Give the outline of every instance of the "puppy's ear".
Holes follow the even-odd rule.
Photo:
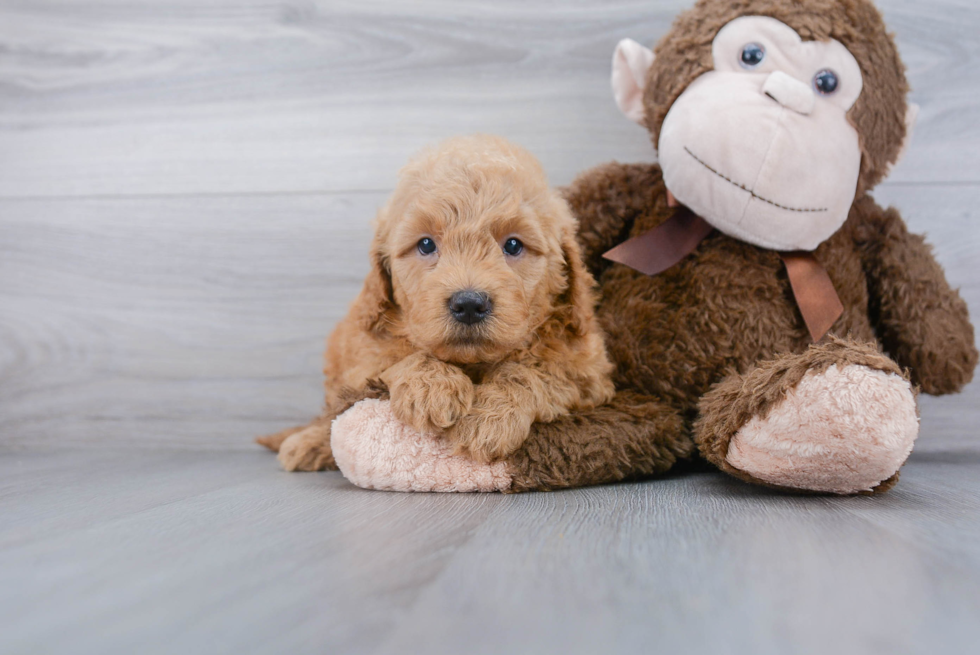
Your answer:
[[[364,331],[379,332],[384,332],[390,321],[390,316],[396,307],[390,270],[387,257],[383,252],[381,247],[380,238],[376,235],[372,242],[370,254],[371,264],[371,269],[366,278],[360,295],[357,302],[361,327]]]
[[[579,244],[576,239],[578,223],[571,215],[566,205],[564,212],[568,214],[568,220],[563,222],[561,241],[567,287],[558,299],[558,310],[564,313],[563,318],[570,329],[577,335],[583,335],[589,332],[594,315],[594,307],[596,299],[594,291],[595,280],[583,263]]]

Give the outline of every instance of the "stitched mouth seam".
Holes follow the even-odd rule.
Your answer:
[[[804,208],[795,208],[782,205],[758,195],[752,190],[743,185],[732,180],[723,174],[713,168],[699,158],[685,146],[684,149],[692,158],[703,166],[709,171],[724,180],[742,190],[749,193],[752,197],[762,201],[778,208],[789,211],[803,213],[815,213],[828,211],[827,208],[812,209]]]

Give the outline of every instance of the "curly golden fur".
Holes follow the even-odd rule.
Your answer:
[[[258,441],[280,452],[280,461],[287,470],[314,470],[334,467],[329,448],[329,423],[358,390],[369,390],[378,379],[389,389],[394,414],[417,430],[443,432],[460,451],[484,462],[508,456],[523,444],[533,422],[550,422],[572,410],[589,409],[613,398],[610,364],[594,314],[594,280],[583,264],[575,238],[577,225],[564,200],[548,186],[543,170],[532,154],[498,137],[477,136],[453,139],[418,156],[401,171],[399,185],[377,218],[370,256],[372,268],[357,299],[328,340],[325,362],[327,412],[310,426],[288,430]],[[461,292],[476,293],[487,302],[479,320],[463,321],[451,311],[453,298]],[[523,246],[516,254],[505,252],[503,245],[514,238]],[[424,238],[435,249],[429,254],[419,244]]]

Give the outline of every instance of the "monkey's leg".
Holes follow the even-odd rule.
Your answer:
[[[702,455],[721,469],[748,482],[797,491],[843,494],[882,492],[897,483],[898,471],[909,455],[918,432],[918,419],[914,389],[901,369],[872,345],[832,338],[828,343],[816,344],[801,354],[787,354],[762,363],[743,375],[733,373],[712,388],[700,401],[700,416],[695,425],[695,439]]]
[[[548,424],[536,423],[521,448],[504,460],[488,463],[477,462],[463,455],[454,455],[452,446],[444,436],[417,432],[396,420],[387,403],[360,403],[335,422],[332,446],[341,471],[356,485],[368,488],[401,491],[500,491],[513,492],[554,489],[621,481],[667,472],[677,460],[690,456],[694,447],[680,414],[669,406],[650,398],[622,391],[608,404],[590,410],[571,413]]]
[[[548,490],[616,482],[665,473],[680,459],[688,458],[695,449],[680,413],[673,408],[655,399],[630,392],[619,392],[610,403],[592,409],[563,416],[552,422],[533,424],[530,436],[521,449],[507,460],[513,479],[510,491]]]

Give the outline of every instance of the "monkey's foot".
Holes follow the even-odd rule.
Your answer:
[[[810,371],[766,415],[753,417],[732,436],[725,461],[730,466],[758,480],[777,486],[840,494],[851,494],[870,491],[893,478],[910,453],[918,431],[916,402],[909,382],[898,375],[860,365],[852,364],[843,366],[833,365],[821,372]]]
[[[350,482],[362,488],[395,491],[446,492],[481,492],[504,491],[510,489],[512,478],[505,462],[479,463],[460,455],[453,455],[453,448],[444,437],[433,433],[421,433],[397,420],[391,410],[389,401],[369,399],[359,402],[342,414],[333,422],[331,444],[337,466]]]

